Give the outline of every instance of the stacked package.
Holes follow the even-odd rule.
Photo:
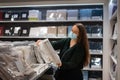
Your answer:
[[[67,19],[68,20],[78,20],[78,10],[76,9],[71,9],[66,12],[68,12]]]
[[[31,20],[42,20],[42,12],[38,10],[29,10],[29,12],[28,19]]]
[[[44,72],[46,72],[51,66],[58,67],[57,64],[61,63],[61,62],[58,55],[57,54],[52,47],[48,39],[41,41],[40,45],[36,46],[33,42],[29,43],[29,42],[25,45],[23,41],[22,43],[19,42],[0,42],[1,47],[0,48],[0,76],[2,79],[9,80],[35,80],[44,74]],[[24,44],[24,45],[22,45],[20,44]],[[18,43],[19,45],[16,44]]]

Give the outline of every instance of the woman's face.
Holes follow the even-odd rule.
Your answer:
[[[79,33],[79,30],[77,26],[75,24],[72,28],[72,32],[76,34],[78,37]]]

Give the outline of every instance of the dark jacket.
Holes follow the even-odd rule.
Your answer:
[[[84,58],[85,54],[84,56],[85,49],[84,49],[82,44],[80,43],[76,44],[72,47],[70,47],[70,41],[71,39],[69,38],[65,38],[67,39],[63,39],[52,43],[52,45],[55,50],[60,49],[60,53],[59,55],[62,62],[62,67],[61,65],[60,69],[57,70],[55,76],[56,80],[82,80],[83,78],[81,70],[83,67]]]

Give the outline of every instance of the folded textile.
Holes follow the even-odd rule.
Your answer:
[[[40,54],[44,60],[46,64],[47,63],[52,64],[52,66],[54,66],[58,67],[57,64],[61,64],[61,61],[57,53],[53,48],[51,44],[48,39],[44,39],[46,40],[42,40],[39,45],[38,48],[39,46],[39,50]]]
[[[38,46],[36,46],[33,44],[24,45],[24,44],[19,42],[15,42],[16,45],[17,43],[17,46],[11,45],[14,44],[13,42],[8,42],[11,44],[0,44],[1,45],[0,48],[0,77],[1,78],[5,80],[35,80],[45,73],[51,66],[55,66],[60,62],[59,58],[57,54],[53,49],[48,40],[44,40],[42,43],[44,44],[40,46],[42,47]],[[46,52],[43,50],[47,49],[49,50],[46,50]],[[49,47],[51,50],[48,49]],[[48,57],[49,59],[46,58]],[[3,78],[6,77],[5,79]],[[1,41],[0,43],[2,43]],[[42,53],[43,52],[45,53]],[[54,58],[55,57],[57,58]],[[4,77],[1,77],[2,76]]]

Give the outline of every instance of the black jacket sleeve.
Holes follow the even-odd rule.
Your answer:
[[[63,48],[64,44],[66,39],[62,39],[57,41],[51,42],[51,43],[54,49],[57,50]]]

